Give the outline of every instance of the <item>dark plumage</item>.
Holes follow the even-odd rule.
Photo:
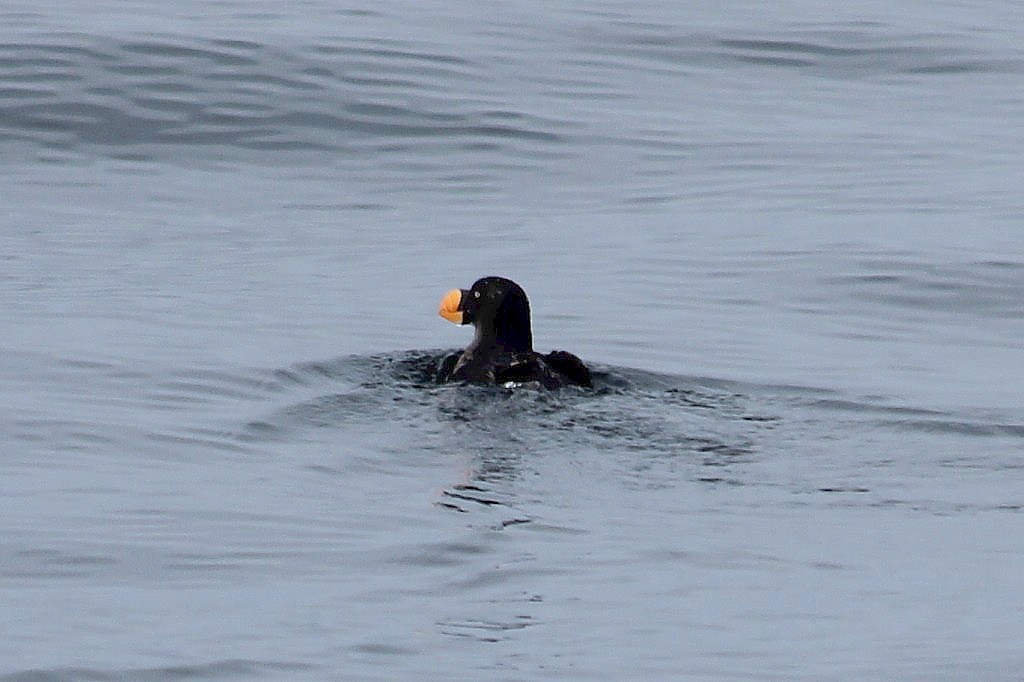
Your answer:
[[[487,277],[477,280],[469,290],[457,289],[447,293],[440,304],[439,315],[457,324],[472,324],[475,328],[474,339],[465,350],[448,356],[442,361],[437,378],[438,382],[459,381],[494,384],[535,381],[547,388],[557,388],[564,385],[577,385],[587,387],[592,385],[589,369],[578,357],[563,350],[542,355],[533,350],[529,302],[523,289],[511,280],[499,277]]]

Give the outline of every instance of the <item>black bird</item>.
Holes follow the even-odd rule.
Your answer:
[[[536,382],[547,388],[557,388],[565,385],[592,386],[589,369],[576,355],[563,351],[553,351],[543,356],[533,350],[529,301],[523,289],[513,281],[499,277],[485,277],[476,281],[470,289],[455,289],[445,295],[440,303],[439,315],[456,324],[475,326],[475,337],[465,350],[447,356],[440,365],[437,377],[438,382],[459,381],[494,384]]]

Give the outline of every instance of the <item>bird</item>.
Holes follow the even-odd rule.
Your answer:
[[[569,385],[592,387],[591,372],[581,359],[569,352],[558,350],[539,355],[533,348],[530,307],[525,291],[513,281],[503,277],[489,276],[478,279],[469,289],[454,289],[445,294],[440,303],[438,313],[448,321],[461,325],[473,324],[475,331],[474,339],[465,349],[449,355],[440,362],[436,378],[438,383],[457,381],[500,385],[536,383],[545,388],[554,389]]]

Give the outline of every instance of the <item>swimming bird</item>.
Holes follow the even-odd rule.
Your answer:
[[[522,287],[509,279],[491,276],[479,279],[468,289],[452,289],[441,299],[439,315],[456,324],[475,326],[475,337],[465,350],[451,354],[441,362],[437,377],[439,384],[451,381],[497,384],[537,382],[547,388],[557,388],[565,385],[592,386],[590,371],[578,357],[565,351],[555,351],[542,355],[533,350],[529,301]]]

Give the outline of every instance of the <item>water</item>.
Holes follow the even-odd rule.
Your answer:
[[[339,679],[1016,679],[1023,664],[1024,357],[1023,127],[1024,17],[1014,2],[697,4],[664,2],[502,3],[275,4],[233,1],[211,4],[7,2],[0,11],[0,301],[4,314],[0,376],[0,680]],[[513,277],[531,294],[537,349],[567,348],[598,370],[596,390],[554,393],[430,385],[423,377],[436,357],[469,337],[434,315],[441,294],[489,273]]]

